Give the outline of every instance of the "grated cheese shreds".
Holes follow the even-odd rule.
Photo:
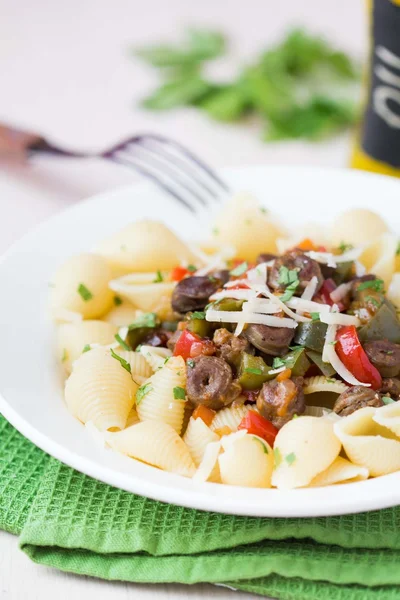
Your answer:
[[[244,310],[262,313],[263,314],[273,314],[281,312],[280,308],[277,304],[272,302],[268,300],[258,298],[254,298],[244,303],[242,309]]]
[[[236,290],[226,290],[219,292],[217,292],[210,297],[210,300],[213,301],[222,299],[227,298],[242,300],[250,300],[255,297],[255,292],[250,289],[240,289]]]
[[[320,318],[321,322],[330,325],[338,325],[349,326],[353,325],[359,327],[361,323],[358,317],[350,315],[339,313],[329,312],[331,313],[321,313]]]
[[[337,288],[333,290],[330,294],[332,301],[336,303],[341,301],[347,294],[350,290],[352,286],[351,282],[347,283],[344,283],[340,284]]]
[[[227,288],[229,288],[234,287],[240,284],[249,285],[249,283],[248,279],[235,279],[237,280],[229,281],[222,287]]]
[[[314,275],[310,281],[309,281],[302,294],[301,297],[303,300],[307,300],[311,301],[317,289],[318,285],[318,278]]]
[[[299,315],[299,310],[304,311],[311,313],[311,312],[326,313],[330,312],[330,306],[326,304],[319,303],[309,300],[305,300],[302,298],[297,298],[293,297],[285,304],[292,309],[297,309]]]
[[[206,265],[196,271],[196,276],[202,276],[207,275],[214,270],[223,268],[222,269],[226,268],[226,261],[234,257],[236,252],[234,248],[224,247],[219,253],[215,254],[209,258]]]
[[[314,260],[320,263],[325,264],[331,267],[336,268],[338,264],[346,262],[350,262],[354,261],[359,258],[362,252],[362,248],[355,248],[340,255],[333,255],[332,253],[326,252],[311,251],[305,252],[305,255]]]
[[[208,309],[206,313],[206,319],[208,322],[231,323],[240,323],[242,322],[252,324],[264,324],[273,327],[278,327],[297,328],[297,323],[295,320],[291,319],[262,314],[244,311],[220,311],[213,309]]]
[[[301,322],[310,322],[311,319],[295,313],[284,303],[280,299],[279,297],[274,295],[268,290],[267,286],[252,286],[252,288],[258,293],[268,297],[271,301],[276,303],[281,309],[283,311],[289,316],[296,321]]]
[[[248,281],[255,284],[259,284],[264,285],[267,280],[267,268],[273,261],[261,263],[254,268],[248,271],[247,274]]]
[[[204,453],[203,458],[197,470],[192,479],[195,482],[201,483],[207,481],[211,475],[214,468],[217,463],[218,457],[221,450],[221,444],[220,440],[215,442],[211,442],[207,445]]]

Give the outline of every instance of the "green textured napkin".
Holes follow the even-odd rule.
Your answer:
[[[33,561],[67,571],[109,579],[157,583],[174,582],[190,584],[198,582],[223,583],[232,587],[285,600],[354,600],[389,600],[400,597],[400,508],[341,517],[306,519],[279,519],[236,517],[187,509],[152,501],[105,485],[71,469],[48,456],[25,439],[0,416],[0,528],[20,535],[20,547]]]

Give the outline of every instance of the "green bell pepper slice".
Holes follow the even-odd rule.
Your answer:
[[[297,326],[294,342],[298,345],[303,346],[311,350],[322,353],[325,340],[325,336],[327,331],[327,325],[319,321],[312,321],[314,322],[301,323]]]
[[[385,302],[367,324],[362,327],[358,332],[358,335],[361,342],[366,342],[380,340],[388,340],[395,343],[400,343],[400,322],[395,311]]]
[[[307,357],[305,348],[299,348],[293,350],[289,353],[287,355],[283,356],[281,360],[285,363],[285,367],[291,370],[293,376],[304,376],[308,370],[310,366],[310,362]]]
[[[238,371],[238,381],[242,388],[242,389],[250,391],[260,389],[265,382],[273,379],[276,375],[270,373],[271,369],[261,357],[254,356],[245,352],[242,354]]]
[[[324,363],[322,360],[322,355],[319,353],[309,349],[306,353],[308,358],[321,370],[322,374],[326,377],[332,377],[336,372],[334,368],[328,363]]]

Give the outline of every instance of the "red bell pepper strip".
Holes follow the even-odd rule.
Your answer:
[[[243,418],[238,427],[238,430],[242,429],[246,429],[249,434],[257,435],[259,437],[263,439],[273,448],[274,443],[278,430],[272,423],[254,411],[250,410],[249,411],[246,416]]]
[[[181,281],[184,277],[191,275],[193,275],[193,272],[186,268],[184,267],[178,266],[173,269],[171,273],[171,277],[172,281],[176,281],[177,282]]]
[[[370,361],[359,340],[355,326],[343,326],[338,329],[336,336],[336,342],[335,349],[339,358],[350,372],[361,382],[370,384],[373,389],[378,390],[382,385],[382,379],[380,373]]]
[[[174,356],[182,356],[186,360],[200,355],[201,354],[212,354],[215,349],[214,344],[209,340],[205,340],[196,334],[186,329],[182,331],[182,332],[176,343],[174,351]]]

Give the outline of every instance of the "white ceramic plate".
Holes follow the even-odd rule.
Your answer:
[[[99,447],[81,424],[69,414],[64,403],[60,375],[52,350],[53,328],[46,311],[48,285],[58,265],[72,254],[92,249],[99,240],[132,220],[145,217],[159,218],[183,237],[200,240],[199,221],[152,187],[140,184],[94,197],[53,218],[15,244],[2,259],[0,265],[0,411],[20,432],[45,451],[78,470],[114,486],[162,501],[199,509],[242,515],[288,517],[334,515],[383,508],[400,503],[400,473],[356,483],[322,488],[286,491],[240,488],[209,483],[197,484],[188,479],[166,473]],[[359,172],[287,167],[247,167],[222,173],[235,190],[249,190],[291,226],[309,221],[328,223],[339,211],[356,206],[378,210],[400,234],[400,181]]]

